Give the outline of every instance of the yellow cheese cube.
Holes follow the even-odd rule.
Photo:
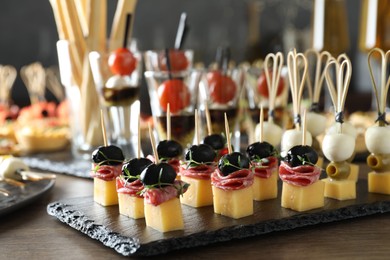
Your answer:
[[[350,163],[350,173],[348,177],[348,180],[352,180],[356,182],[357,182],[359,177],[358,178],[359,172],[359,165],[352,163]]]
[[[230,217],[236,219],[248,216],[253,214],[253,190],[252,186],[243,189],[235,190],[225,190],[212,186],[213,195],[213,199],[214,211],[215,213]]]
[[[199,179],[183,176],[182,175],[181,180],[189,184],[188,190],[183,194],[180,198],[181,203],[194,207],[208,206],[213,204],[213,197],[211,183],[211,179]]]
[[[177,198],[173,198],[157,206],[150,204],[145,201],[144,204],[144,208],[146,225],[155,229],[161,232],[165,232],[184,229],[184,226],[182,214],[180,200]]]
[[[134,219],[144,218],[144,199],[138,197],[123,193],[118,193],[119,211],[120,214],[130,217]]]
[[[118,203],[118,197],[116,189],[116,180],[106,181],[98,178],[94,178],[94,201],[104,206],[117,205]]]
[[[329,178],[324,178],[326,179],[322,179],[322,180],[325,184],[324,196],[330,198],[341,200],[355,199],[356,197],[356,184],[355,180],[351,180],[347,179],[343,180],[336,180]]]
[[[378,173],[374,172],[370,172],[368,175],[368,191],[372,193],[379,193],[383,194],[390,195],[390,172]]]
[[[281,200],[281,207],[288,208],[297,211],[305,211],[317,208],[324,207],[324,188],[325,184],[321,181],[319,181],[307,186],[297,186],[284,182],[283,181]]]
[[[278,187],[277,189],[278,174],[277,167],[272,173],[272,175],[268,178],[262,178],[255,175],[254,178],[254,182],[252,186],[253,188],[253,199],[257,201],[261,201],[269,199],[273,199],[277,197]]]

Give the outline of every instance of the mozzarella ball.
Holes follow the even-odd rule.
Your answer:
[[[346,134],[352,136],[355,140],[357,137],[358,133],[355,127],[349,122],[345,122],[341,124],[341,133]],[[340,123],[335,123],[327,130],[327,134],[332,134],[339,133],[339,131]]]
[[[312,112],[308,112],[306,115],[307,129],[311,134],[314,137],[319,135],[325,132],[327,120],[325,116],[321,114]]]
[[[326,134],[323,140],[322,145],[322,150],[324,154],[327,159],[333,162],[340,162],[345,161],[353,155],[355,146],[355,139],[350,135],[343,133],[332,133],[330,134]]]
[[[365,136],[365,141],[367,148],[370,153],[379,154],[390,154],[390,128],[389,126],[385,126],[383,127],[375,125],[370,127],[366,129]]]
[[[293,147],[298,145],[302,145],[302,130],[292,129],[285,131],[282,137],[281,143],[281,147],[282,155],[284,154]],[[305,145],[311,146],[312,144],[312,137],[310,133],[311,132],[306,131]]]
[[[263,122],[263,141],[265,141],[269,143],[275,147],[279,146],[280,144],[283,133],[283,131],[281,127],[277,125],[272,122]],[[260,140],[260,125],[259,123],[256,127],[255,132],[255,136],[256,140]]]

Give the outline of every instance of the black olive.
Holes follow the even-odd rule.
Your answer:
[[[287,153],[287,154],[284,159],[291,167],[294,167],[307,164],[316,164],[318,160],[318,155],[316,151],[310,146],[304,145],[306,146],[299,145],[291,148]]]
[[[274,148],[270,143],[266,142],[256,142],[248,146],[246,152],[249,157],[251,161],[257,159],[261,159],[269,157],[274,153]]]
[[[119,147],[112,145],[108,145],[110,146],[101,146],[94,150],[92,154],[92,159],[94,163],[104,165],[118,165],[122,163],[123,163],[124,159],[125,159],[122,151]]]
[[[209,135],[204,138],[203,143],[206,144],[210,145],[214,150],[219,150],[223,148],[224,148],[225,144],[225,139],[222,135],[218,134],[211,134],[213,135]]]
[[[192,160],[196,162],[201,163],[213,162],[216,156],[216,154],[212,147],[206,144],[201,144],[199,145],[194,145],[189,148],[185,156],[185,160],[190,161],[188,160]]]
[[[49,117],[49,112],[47,110],[43,109],[41,112],[42,117],[47,118],[45,117]]]
[[[141,180],[144,185],[152,185],[161,184],[158,186],[165,186],[171,184],[173,184],[175,180],[177,175],[175,169],[170,165],[166,163],[161,163],[157,164],[152,164],[145,168],[142,172],[140,176]]]
[[[172,158],[177,157],[182,155],[183,151],[182,145],[173,140],[166,140],[159,142],[159,143],[157,147],[157,152],[160,158]]]
[[[241,169],[249,169],[249,167],[250,161],[248,157],[241,153],[237,152],[233,152],[233,153],[223,155],[219,161],[218,166],[223,175],[226,176],[233,172],[237,171]]]
[[[128,181],[132,182],[133,181],[137,179],[135,178],[130,178],[130,176],[136,177],[136,176],[140,175],[145,168],[153,163],[152,161],[146,158],[134,158],[124,164],[122,168],[122,173]]]

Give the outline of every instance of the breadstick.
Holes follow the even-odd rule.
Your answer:
[[[126,25],[126,17],[127,13],[132,15],[132,20],[134,19],[134,15],[137,2],[137,0],[119,0],[117,6],[115,13],[111,31],[109,42],[109,52],[113,51],[118,48],[122,46],[124,38],[125,33],[124,32]],[[129,34],[127,35],[131,36],[132,28],[132,26],[129,29]],[[132,22],[131,22],[131,26],[134,23]]]

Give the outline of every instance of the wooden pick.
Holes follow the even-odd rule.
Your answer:
[[[149,135],[151,142],[152,148],[155,159],[155,163],[158,164],[159,162],[159,157],[157,151],[156,144],[153,133],[151,128],[150,121],[148,124],[149,134]]]
[[[104,116],[102,108],[101,110],[101,125],[103,136],[104,146],[108,146],[107,139],[106,131],[105,127]]]
[[[138,120],[138,139],[137,154],[137,155],[138,160],[141,156],[141,128],[140,126],[141,122],[141,118],[139,115]]]
[[[170,105],[168,102],[167,107],[167,123],[166,121],[167,127],[167,140],[171,140],[171,120],[170,109]]]
[[[263,142],[263,129],[264,115],[263,106],[261,106],[260,111],[260,116],[259,123],[260,131],[259,142]]]
[[[207,101],[205,104],[206,123],[207,125],[208,135],[211,135],[212,133],[211,119],[210,114],[208,107]]]
[[[306,110],[305,108],[303,113],[302,128],[302,145],[305,146],[306,144],[306,127],[307,129],[306,122]]]
[[[199,128],[198,110],[196,108],[195,110],[195,139],[196,137],[195,144],[198,145],[199,145],[200,141]]]
[[[230,136],[230,132],[227,116],[226,112],[224,113],[225,123],[225,129],[227,142],[228,152],[229,154],[232,153],[231,141]]]

